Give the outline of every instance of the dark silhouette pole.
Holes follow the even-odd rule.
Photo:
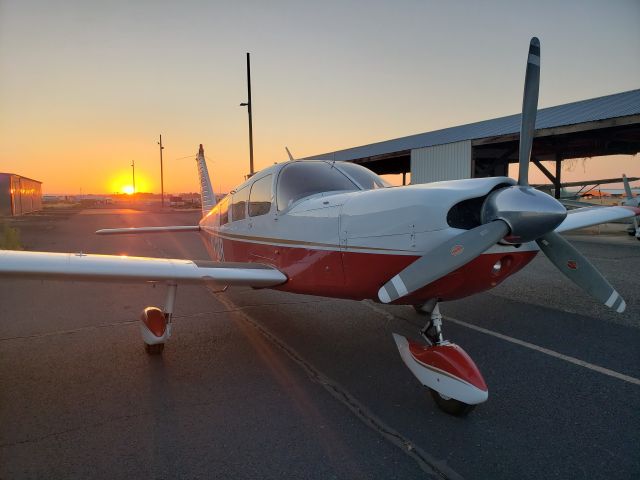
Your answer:
[[[133,159],[131,164],[132,168],[132,178],[133,186],[132,184],[134,194],[136,193],[135,180],[135,162]]]
[[[247,61],[247,74],[248,96],[248,101],[245,103],[241,103],[240,106],[247,106],[248,110],[249,134],[250,158],[250,170],[249,177],[254,174],[253,144],[252,125],[252,110],[251,87],[250,64],[250,54],[248,51],[246,55]]]
[[[162,145],[162,135],[160,134],[158,143],[160,152],[160,162],[161,184],[161,207],[164,208],[164,197],[163,178],[163,158],[162,151],[164,147]]]

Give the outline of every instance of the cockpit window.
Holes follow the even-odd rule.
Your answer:
[[[219,225],[221,226],[227,224],[229,221],[229,217],[228,206],[229,200],[226,196],[216,207],[219,217]]]
[[[244,219],[246,216],[246,206],[249,195],[249,188],[245,186],[245,187],[240,190],[235,192],[232,197],[231,212],[232,213],[231,218],[233,222]]]
[[[391,185],[372,171],[360,165],[349,162],[340,162],[336,165],[341,169],[349,176],[359,184],[362,188],[366,190],[390,187]]]
[[[258,216],[268,214],[271,208],[272,196],[272,175],[267,175],[253,182],[251,189],[248,208],[250,217]]]
[[[287,208],[299,199],[321,192],[338,191],[349,191],[358,190],[357,186],[330,162],[318,161],[309,161],[307,162],[292,162],[283,168],[279,176],[277,188],[277,202],[278,210],[283,210]]]

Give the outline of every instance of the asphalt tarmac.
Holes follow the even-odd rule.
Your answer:
[[[630,305],[624,315],[613,314],[570,285],[541,254],[524,270],[491,292],[442,305],[446,337],[464,347],[481,369],[489,387],[489,400],[462,419],[441,413],[401,361],[390,333],[396,332],[415,338],[424,319],[410,308],[238,288],[220,294],[211,286],[179,286],[173,336],[161,357],[146,356],[136,320],[145,305],[163,305],[165,289],[159,286],[0,279],[0,478],[311,478],[462,478],[473,479],[552,478],[625,479],[640,476],[640,242],[627,236],[570,236],[570,240],[602,271]],[[199,259],[207,257],[198,234],[97,237],[95,229],[124,226],[195,224],[199,214],[85,210],[77,214],[47,214],[18,220],[26,249],[33,250],[121,254]]]

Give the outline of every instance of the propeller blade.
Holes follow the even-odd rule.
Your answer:
[[[461,267],[473,260],[495,244],[509,233],[509,229],[506,223],[500,219],[476,227],[452,238],[435,248],[413,262],[379,289],[378,296],[381,302],[388,303],[411,293]]]
[[[518,184],[522,186],[528,186],[528,171],[536,120],[539,88],[540,70],[540,43],[537,37],[533,37],[530,42],[528,58],[525,77],[525,83],[523,97],[519,152],[519,173]]]
[[[627,200],[633,200],[633,196],[631,188],[628,180],[626,174],[622,175],[624,186],[624,188],[627,196]]]
[[[591,263],[567,241],[555,232],[550,232],[537,240],[538,245],[553,264],[567,277],[577,285],[608,307],[622,313],[626,307],[626,303],[618,293]]]

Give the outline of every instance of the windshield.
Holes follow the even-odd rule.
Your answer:
[[[307,161],[305,162],[293,162],[284,167],[279,176],[277,188],[277,200],[278,210],[286,209],[299,199],[318,193],[331,191],[358,190],[356,185],[331,163],[320,161]]]
[[[339,162],[337,166],[342,170],[360,185],[364,190],[390,187],[391,185],[372,171],[360,165],[349,162]]]

